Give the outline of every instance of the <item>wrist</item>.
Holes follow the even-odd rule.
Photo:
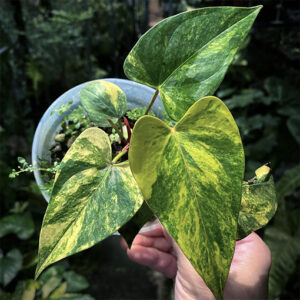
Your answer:
[[[215,298],[202,279],[197,273],[196,276],[189,276],[185,278],[179,273],[178,272],[175,281],[175,300],[215,300]]]

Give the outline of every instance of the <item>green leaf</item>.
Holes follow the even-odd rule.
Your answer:
[[[65,293],[67,288],[67,284],[68,283],[64,282],[54,290],[51,294],[49,298],[49,300],[54,299],[61,299]]]
[[[43,299],[46,298],[55,290],[61,285],[65,268],[66,267],[62,264],[58,264],[56,265],[51,267],[46,270],[40,277],[38,281],[41,287],[41,291]]]
[[[246,183],[242,185],[242,194],[241,209],[239,214],[238,223],[237,239],[241,239],[245,237],[252,232],[257,230],[265,226],[271,219],[274,215],[276,211],[277,207],[275,188],[274,182],[271,176],[266,182],[262,182],[250,184]]]
[[[61,298],[60,296],[59,300],[95,300],[95,298],[87,294],[84,294],[68,293],[66,294],[64,294]]]
[[[230,110],[232,110],[236,108],[242,108],[247,106],[253,103],[254,102],[254,98],[249,95],[245,94],[247,95],[235,95],[231,98],[225,101],[224,102]]]
[[[124,65],[124,71],[128,78],[155,88],[159,90],[164,106],[171,118],[175,120],[180,119],[189,107],[201,97],[213,94],[220,84],[230,64],[252,25],[262,6],[248,8],[232,7],[215,7],[203,8],[182,13],[172,17],[165,19],[152,28],[139,40],[126,59]]]
[[[130,165],[134,176],[148,205],[169,233],[173,237],[189,260],[214,294],[217,299],[221,299],[235,247],[238,214],[240,207],[242,179],[244,174],[244,153],[238,129],[228,109],[220,99],[213,97],[205,97],[196,102],[186,113],[174,128],[169,127],[162,121],[152,116],[144,116],[137,121],[133,130],[129,155]]]
[[[22,296],[22,300],[33,300],[35,299],[35,295],[36,291],[39,287],[39,283],[34,280],[28,280],[26,283],[25,289]]]
[[[295,139],[298,144],[300,145],[300,119],[299,115],[294,115],[289,118],[287,122],[287,126],[290,132]]]
[[[50,277],[48,281],[42,286],[41,290],[42,296],[43,298],[47,298],[60,284],[62,279],[60,276],[55,277],[55,276],[51,277]]]
[[[264,103],[271,104],[268,102],[273,101],[268,98],[264,97],[264,93],[260,90],[256,89],[243,89],[239,91],[239,94],[235,95],[234,95],[230,98],[224,101],[227,106],[230,110],[237,108],[242,108],[248,106],[253,103],[258,103],[262,102]]]
[[[23,259],[23,263],[22,270],[30,269],[31,268],[37,264],[38,258],[38,253],[37,249],[35,249],[31,251],[24,254]]]
[[[276,190],[278,201],[278,202],[282,202],[285,197],[291,195],[299,186],[300,188],[300,165],[298,165],[286,171],[277,183],[276,186]]]
[[[269,278],[269,299],[272,300],[279,299],[280,295],[294,271],[296,266],[297,261],[300,257],[300,209],[293,211],[285,211],[286,216],[281,219],[281,223],[277,224],[280,226],[272,226],[265,229],[264,236],[264,240],[270,248],[272,255],[272,263]],[[291,224],[293,224],[291,231],[287,229]],[[282,214],[282,211],[278,212]]]
[[[88,288],[89,284],[85,277],[72,271],[67,271],[69,272],[65,272],[63,275],[67,283],[67,292],[71,292],[72,293],[81,291],[87,288]]]
[[[264,83],[264,87],[268,93],[274,100],[275,101],[281,103],[288,103],[289,105],[292,103],[298,102],[299,95],[299,91],[292,86],[287,82],[286,81],[276,77],[267,77]]]
[[[4,256],[0,248],[0,283],[1,283],[5,286],[11,282],[13,280],[20,270],[22,266],[22,256],[21,252],[17,249],[13,249],[11,250]]]
[[[12,299],[13,295],[5,291],[0,288],[0,299],[10,300],[14,299],[13,298]]]
[[[40,275],[38,282],[42,285],[46,284],[47,281],[52,277],[59,277],[61,281],[62,279],[62,277],[65,271],[66,265],[63,263],[65,262],[62,262],[48,268],[41,276]]]
[[[24,214],[16,214],[7,216],[0,219],[0,238],[12,233],[16,234],[19,238],[24,240],[30,238],[34,232],[34,224],[31,216],[29,212]]]
[[[13,300],[34,300],[36,292],[39,288],[40,287],[38,282],[31,279],[29,280],[23,281],[19,281],[16,288],[14,293],[12,297]]]
[[[109,117],[113,122],[117,122],[118,119],[124,115],[127,110],[127,101],[125,93],[116,85],[112,83],[106,81],[100,80],[96,80],[88,83],[81,89],[79,95],[81,103],[86,111],[91,120],[101,127],[108,127],[110,126],[107,120]]]
[[[39,260],[36,272],[37,277],[45,267],[59,260],[90,247],[109,236],[116,231],[132,217],[143,203],[143,199],[138,187],[131,173],[128,162],[117,164],[112,163],[111,145],[107,133],[97,128],[89,128],[80,135],[73,144],[62,161],[61,167],[57,174],[50,201],[42,225],[39,248]]]

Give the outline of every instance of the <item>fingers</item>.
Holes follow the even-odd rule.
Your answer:
[[[176,276],[177,270],[177,263],[176,259],[172,253],[170,253],[172,249],[172,244],[165,236],[162,228],[163,227],[159,226],[152,230],[143,232],[138,234],[135,238],[130,249],[129,250],[126,242],[122,237],[121,242],[121,247],[125,250],[127,250],[127,254],[130,259],[140,264],[148,266],[158,271],[163,273],[166,277],[173,278]]]
[[[232,267],[233,269],[237,268],[241,268],[245,265],[251,265],[251,267],[262,267],[268,271],[270,267],[271,263],[271,256],[270,251],[268,247],[256,233],[252,233],[245,238],[236,242],[236,246],[234,255],[232,263]]]
[[[151,248],[134,244],[132,248],[127,250],[128,257],[132,260],[140,264],[148,266],[158,271],[163,273],[166,277],[173,278],[176,276],[177,270],[177,263],[175,258],[172,254],[161,251],[155,248]]]
[[[172,246],[166,239],[165,237],[155,237],[145,236],[141,234],[139,235],[137,235],[134,241],[133,245],[138,245],[151,248],[154,248],[164,252],[168,252],[171,250]]]
[[[156,224],[154,228],[152,228],[149,230],[144,230],[139,233],[140,234],[147,236],[164,236],[164,233],[162,225],[159,223],[157,224]]]
[[[141,234],[140,234],[136,236],[132,244],[132,246],[137,246],[137,245],[150,248],[154,248],[164,252],[169,252],[172,250],[172,246],[165,238],[165,237],[154,237],[145,236]],[[121,242],[121,247],[125,250],[129,249],[128,248],[128,246],[125,240],[122,237]]]
[[[164,232],[161,225],[152,230],[143,232],[138,234],[135,238],[132,244],[133,245],[139,245],[147,247],[155,248],[162,251],[167,252],[171,251],[172,245],[172,243],[165,237]],[[122,238],[121,241],[121,246],[125,251],[128,247],[126,241]]]

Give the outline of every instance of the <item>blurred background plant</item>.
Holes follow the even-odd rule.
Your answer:
[[[81,82],[104,77],[124,77],[122,65],[127,54],[139,37],[151,26],[163,18],[185,10],[200,7],[223,5],[248,6],[263,4],[264,8],[216,94],[229,106],[237,122],[244,142],[246,158],[246,179],[251,178],[256,168],[266,162],[271,162],[276,182],[279,207],[275,217],[265,230],[258,231],[271,248],[273,259],[269,287],[270,299],[298,299],[300,291],[300,139],[300,5],[298,1],[288,0],[242,1],[186,0],[126,0],[45,0],[15,1],[3,0],[0,5],[0,226],[0,299],[172,299],[171,283],[161,275],[130,262],[119,248],[117,238],[113,237],[85,252],[49,268],[38,281],[33,281],[39,232],[46,205],[32,176],[18,176],[14,181],[8,178],[11,169],[16,167],[18,156],[24,157],[29,161],[34,131],[44,111],[62,93]]]

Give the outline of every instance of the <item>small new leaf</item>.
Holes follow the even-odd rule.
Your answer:
[[[81,103],[86,111],[91,120],[101,127],[109,127],[110,125],[106,119],[111,119],[115,124],[119,118],[124,115],[127,110],[127,101],[125,93],[116,85],[112,83],[102,80],[96,80],[87,83],[80,91],[79,95]]]
[[[270,167],[267,164],[255,170],[256,178],[250,185],[247,181],[242,185],[242,194],[241,209],[239,215],[238,222],[237,239],[241,239],[245,237],[252,232],[257,230],[267,225],[276,212],[277,206],[275,187]]]

